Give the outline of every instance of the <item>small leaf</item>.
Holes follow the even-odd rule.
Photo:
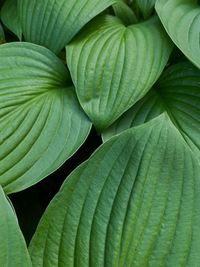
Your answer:
[[[190,60],[200,69],[200,45],[199,47],[200,42],[199,38],[200,34],[200,9],[198,5],[196,0],[158,0],[156,3],[156,10],[167,32],[173,41],[185,55]]]
[[[1,19],[5,26],[10,30],[16,35],[17,35],[20,41],[22,38],[22,30],[18,15],[17,10],[17,0],[6,0],[1,10]]]
[[[200,160],[200,131],[199,133],[200,125],[200,71],[189,62],[183,62],[172,66],[165,71],[150,92],[140,101],[126,113],[115,123],[109,128],[104,131],[103,136],[104,141],[116,134],[131,127],[139,125],[152,119],[166,111],[175,125],[196,155]]]
[[[95,152],[90,159],[75,170],[68,178],[45,212],[30,245],[30,253],[34,267],[65,267],[92,267],[96,266],[101,267],[132,266],[136,267],[179,266],[198,266],[200,259],[200,227],[199,223],[200,217],[199,207],[200,197],[200,181],[199,176],[200,168],[195,158],[177,130],[165,114],[144,125],[131,129],[108,141]]]
[[[66,68],[58,58],[51,52],[47,49],[34,44],[17,42],[5,44],[0,46],[0,120],[0,183],[8,194],[9,193],[21,190],[39,181],[54,171],[70,157],[80,146],[86,138],[90,130],[91,124],[81,109],[75,96],[74,89],[70,84],[69,74]]]
[[[5,267],[30,267],[32,266],[29,254],[27,249],[26,244],[18,224],[17,218],[4,193],[0,185],[0,266]]]
[[[110,16],[102,16],[91,23],[66,48],[67,54],[67,62],[77,93],[80,102],[83,108],[98,130],[105,128],[114,122],[117,118],[146,94],[153,84],[158,78],[166,64],[172,49],[172,45],[164,31],[157,17],[155,17],[145,22],[125,27],[118,18]]]
[[[24,36],[26,41],[31,42],[42,45],[48,48],[54,52],[58,54],[61,50],[77,33],[85,24],[98,14],[111,5],[117,1],[115,0],[46,0],[18,0],[18,7],[20,19]]]

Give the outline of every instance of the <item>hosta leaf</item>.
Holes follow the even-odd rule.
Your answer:
[[[75,35],[86,23],[109,6],[116,2],[116,0],[47,0],[18,0],[18,8],[23,31],[24,37],[25,35],[25,40],[31,42],[45,46],[52,50],[53,52],[58,53]]]
[[[199,207],[200,195],[200,181],[199,177],[200,169],[196,159],[175,127],[166,116],[162,116],[146,124],[129,130],[110,140],[98,149],[90,159],[71,174],[45,212],[30,246],[30,253],[32,258],[33,266],[58,267],[71,266],[84,267],[117,267],[132,266],[137,267],[184,266],[198,266],[200,259],[200,227],[199,223],[200,215]]]
[[[51,52],[47,49],[30,43],[8,43],[0,46],[0,120],[0,183],[4,188],[7,193],[23,189],[35,183],[48,175],[57,168],[74,153],[83,142],[87,136],[89,132],[91,124],[85,116],[79,106],[72,87],[69,82],[69,75],[67,70],[60,60]]]
[[[199,47],[200,42],[199,38],[200,32],[200,8],[197,4],[197,0],[158,0],[156,3],[156,10],[167,32],[174,42],[181,50],[196,66],[200,68],[200,45]]]
[[[10,30],[15,34],[17,35],[20,40],[21,40],[22,36],[22,31],[21,26],[18,15],[17,10],[17,0],[6,0],[1,10],[1,19],[6,27]]]
[[[151,14],[153,10],[156,0],[134,0],[135,5],[139,10],[142,14],[144,18],[148,18]]]
[[[5,196],[1,186],[0,187],[0,266],[5,267],[30,267],[32,266],[26,245],[22,234],[18,224],[17,218],[13,210]]]
[[[145,22],[125,27],[118,18],[110,16],[104,16],[99,18],[92,23],[67,46],[67,61],[80,103],[85,111],[93,122],[97,129],[102,129],[108,126],[137,101],[144,96],[158,78],[164,67],[168,59],[172,47],[157,17],[155,17]]]
[[[137,18],[134,12],[125,2],[118,0],[118,2],[117,2],[113,5],[113,9],[115,14],[118,18],[122,20],[125,25],[129,25],[133,24],[137,22]]]
[[[166,111],[175,125],[200,160],[200,82],[200,71],[189,62],[182,62],[171,67],[166,70],[152,89],[147,95],[125,114],[115,123],[103,133],[103,139],[106,140],[112,136],[130,127],[136,126],[148,121],[165,111]]]

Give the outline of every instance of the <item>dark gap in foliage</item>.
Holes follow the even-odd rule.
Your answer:
[[[28,244],[32,236],[43,213],[46,208],[51,200],[58,191],[63,182],[68,175],[79,165],[84,161],[88,159],[89,157],[99,146],[102,143],[101,138],[96,132],[93,127],[86,141],[78,151],[64,164],[56,171],[50,175],[45,179],[41,181],[35,185],[25,190],[18,193],[12,194],[9,196],[13,204],[16,211],[20,226]]]

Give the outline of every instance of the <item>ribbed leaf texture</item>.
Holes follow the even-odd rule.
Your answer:
[[[104,131],[103,136],[104,141],[116,134],[128,128],[142,124],[152,119],[166,111],[170,117],[172,121],[195,154],[200,159],[200,137],[199,133],[200,123],[200,71],[189,62],[183,62],[170,67],[166,70],[152,89],[146,96],[127,112],[115,123],[109,128]]]
[[[199,38],[200,32],[200,8],[196,0],[158,0],[156,3],[156,10],[158,14],[160,19],[164,26],[167,32],[174,42],[185,55],[189,59],[200,69],[200,42]]]
[[[99,18],[92,23],[67,46],[67,62],[76,90],[80,102],[83,108],[98,130],[105,128],[114,122],[117,118],[146,94],[153,84],[158,78],[166,64],[170,54],[172,46],[157,17],[154,17],[145,22],[125,27],[121,21],[115,17],[109,16],[104,16]]]
[[[33,44],[23,43],[14,43],[4,44],[0,46],[0,125],[1,132],[0,139],[0,183],[7,193],[18,191],[23,189],[37,182],[54,171],[76,151],[84,141],[90,130],[91,124],[80,107],[74,93],[74,88],[71,86],[68,71],[61,61],[51,52],[47,49]]]
[[[136,267],[185,266],[198,266],[200,259],[200,227],[199,223],[200,215],[199,205],[200,197],[200,181],[199,177],[200,169],[198,162],[178,131],[165,114],[146,124],[129,130],[111,139],[98,149],[89,160],[75,170],[68,178],[47,209],[32,240],[30,247],[30,252],[34,266],[57,267],[117,267],[132,266]]]
[[[18,0],[18,7],[20,19],[25,40],[31,42],[45,46],[54,52],[59,53],[64,46],[70,41],[85,24],[98,14],[111,5],[117,1],[115,0],[46,0]]]

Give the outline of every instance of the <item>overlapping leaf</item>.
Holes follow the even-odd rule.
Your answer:
[[[200,32],[200,8],[197,4],[197,0],[167,0],[165,1],[161,0],[156,1],[156,10],[167,32],[174,42],[181,50],[196,66],[200,68],[200,42],[199,38]]]
[[[125,114],[115,123],[103,133],[103,139],[106,140],[112,136],[130,127],[136,126],[148,121],[166,111],[174,124],[180,132],[200,160],[200,135],[199,131],[200,125],[200,71],[189,62],[182,62],[171,67],[166,70],[152,89],[147,95]]]
[[[74,153],[83,142],[88,135],[91,125],[81,109],[75,96],[74,90],[69,82],[69,75],[67,70],[60,60],[51,52],[47,49],[30,43],[9,43],[0,46],[0,134],[0,183],[4,188],[7,193],[23,189],[35,183],[48,175],[57,168]]]
[[[1,10],[1,19],[6,27],[10,30],[15,34],[17,35],[20,40],[21,40],[22,36],[22,30],[18,15],[17,10],[17,0],[6,0]]]
[[[181,266],[198,266],[200,259],[200,227],[199,223],[200,215],[199,207],[200,195],[200,181],[199,177],[200,169],[196,159],[177,130],[167,117],[162,115],[158,118],[144,125],[129,130],[105,143],[89,160],[74,171],[69,177],[46,211],[31,243],[30,252],[34,267],[62,267],[66,266],[71,267],[113,267],[132,266],[136,267]]]
[[[134,0],[134,2],[133,0],[134,4],[139,10],[142,14],[144,18],[148,18],[151,14],[153,10],[156,0]]]
[[[168,59],[172,46],[161,25],[156,16],[145,22],[125,27],[120,20],[115,17],[109,16],[104,16],[97,19],[92,23],[67,46],[67,61],[80,103],[85,111],[93,122],[97,129],[102,129],[108,126],[112,123],[125,111],[146,94],[161,73]]]
[[[26,246],[25,241],[19,227],[16,216],[12,208],[6,198],[3,191],[0,185],[0,266],[5,267],[30,267],[32,266],[29,254]]]
[[[58,53],[75,35],[86,23],[109,6],[116,2],[116,0],[47,0],[18,0],[18,6],[19,14],[22,26],[23,33],[25,37],[25,40],[31,42],[45,46],[52,50],[53,52]]]

